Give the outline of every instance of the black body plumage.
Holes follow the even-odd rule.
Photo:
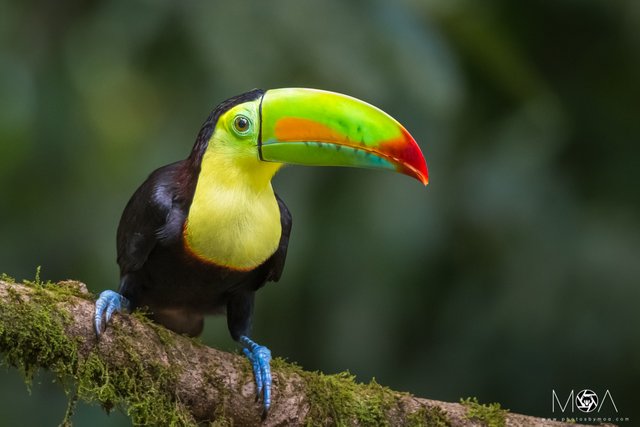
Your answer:
[[[273,255],[259,266],[249,271],[237,270],[206,262],[193,255],[184,244],[184,227],[194,195],[203,156],[220,115],[237,104],[259,98],[264,92],[260,90],[255,90],[225,101],[214,110],[201,128],[190,156],[186,159],[160,168],[153,172],[132,196],[123,213],[117,232],[117,250],[121,276],[119,292],[130,301],[131,308],[147,307],[154,320],[172,330],[194,336],[202,331],[204,315],[222,312],[226,310],[229,330],[235,340],[249,333],[255,291],[269,281],[278,281],[285,263],[291,225],[291,215],[282,200],[278,196],[282,230],[279,246]]]

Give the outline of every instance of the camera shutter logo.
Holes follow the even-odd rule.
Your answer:
[[[584,389],[576,393],[571,389],[566,400],[563,404],[556,392],[555,389],[552,389],[552,412],[556,413],[556,406],[563,413],[566,411],[573,413],[576,408],[583,413],[590,413],[596,411],[600,413],[608,400],[607,408],[612,409],[617,413],[619,412],[612,395],[610,391],[607,389],[601,399],[599,397],[592,389]]]
[[[598,402],[599,402],[597,394],[593,391],[588,389],[584,389],[577,393],[576,398],[576,407],[581,411],[586,413],[593,412],[598,406]]]

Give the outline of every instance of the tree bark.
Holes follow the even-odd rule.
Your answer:
[[[33,283],[17,284],[8,279],[0,281],[0,350],[6,362],[19,368],[29,379],[38,368],[50,369],[56,374],[73,402],[80,400],[99,403],[107,410],[117,406],[127,412],[135,424],[163,424],[186,425],[210,422],[216,425],[356,425],[545,426],[576,425],[511,413],[492,406],[443,402],[415,397],[407,393],[393,391],[375,383],[357,384],[349,374],[327,375],[307,371],[279,359],[272,362],[273,382],[272,408],[265,419],[261,420],[261,403],[256,401],[251,367],[244,357],[207,347],[197,341],[173,333],[139,315],[116,315],[99,341],[93,329],[94,299],[81,282]]]

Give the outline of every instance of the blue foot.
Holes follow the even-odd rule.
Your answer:
[[[98,336],[104,331],[114,312],[121,312],[129,308],[129,301],[124,297],[116,292],[109,290],[105,290],[100,295],[95,304],[95,314],[94,319],[95,329]]]
[[[252,363],[256,385],[256,400],[263,398],[264,411],[263,412],[263,417],[266,416],[271,404],[271,392],[272,380],[270,368],[271,352],[267,347],[259,345],[246,336],[241,336],[239,341],[244,347],[243,351],[250,361]]]

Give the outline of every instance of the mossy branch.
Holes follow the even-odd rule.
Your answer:
[[[39,281],[17,284],[5,276],[0,281],[0,352],[5,362],[20,369],[29,380],[39,368],[51,369],[66,389],[70,401],[68,417],[72,414],[74,401],[97,402],[108,411],[115,407],[121,408],[130,416],[134,424],[163,425],[193,425],[207,422],[217,425],[354,425],[394,425],[475,426],[480,425],[559,426],[563,423],[510,413],[496,405],[484,406],[472,401],[448,403],[418,398],[406,393],[396,392],[375,383],[357,384],[349,374],[327,375],[307,371],[279,359],[273,361],[273,405],[265,421],[260,420],[261,406],[256,402],[251,368],[244,357],[209,348],[192,339],[177,335],[137,315],[116,316],[101,339],[97,341],[92,324],[94,299],[82,283],[70,281],[44,284]]]

